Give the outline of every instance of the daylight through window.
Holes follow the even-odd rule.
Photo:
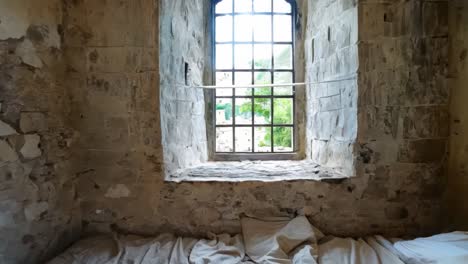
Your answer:
[[[277,84],[294,83],[294,7],[286,0],[224,0],[215,1],[214,12],[214,36],[215,44],[214,51],[215,77],[216,85]],[[215,99],[216,141],[215,145],[217,153],[252,153],[295,152],[295,139],[294,112],[295,102],[294,87],[270,87],[266,86],[259,88],[216,89]]]

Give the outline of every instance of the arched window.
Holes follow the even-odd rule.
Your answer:
[[[214,80],[216,85],[252,85],[293,83],[295,79],[294,60],[294,32],[295,10],[294,1],[276,0],[219,0],[213,2],[212,8],[213,20],[213,26]],[[217,89],[215,93],[215,155],[251,154],[292,153],[296,152],[295,143],[295,92],[293,86],[281,87],[270,87],[251,88]]]

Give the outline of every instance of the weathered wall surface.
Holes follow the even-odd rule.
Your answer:
[[[358,8],[356,2],[347,0],[308,0],[308,22],[306,32],[306,80],[315,84],[308,85],[307,110],[308,115],[307,128],[308,139],[310,143],[307,153],[313,161],[321,165],[337,169],[347,176],[355,176],[355,155],[354,151],[357,132],[357,81],[355,77],[358,69]]]
[[[468,107],[466,100],[468,96],[468,2],[461,0],[449,1],[449,22],[450,53],[449,60],[450,69],[451,105],[450,109],[451,119],[451,128],[450,151],[448,167],[448,183],[446,204],[447,214],[447,227],[452,229],[465,230],[468,228],[468,170],[467,166],[468,156]]]
[[[82,131],[82,144],[86,154],[80,176],[79,196],[82,200],[83,215],[86,232],[118,230],[134,233],[151,234],[162,232],[188,233],[202,235],[208,232],[240,232],[239,217],[243,214],[261,216],[305,214],[318,227],[326,233],[355,236],[376,233],[393,236],[427,234],[437,231],[438,222],[441,168],[439,156],[423,155],[413,137],[432,138],[435,133],[445,142],[445,126],[443,122],[433,130],[426,130],[435,121],[429,119],[417,124],[401,119],[396,123],[388,123],[388,119],[380,118],[377,131],[405,131],[408,138],[400,137],[403,146],[408,142],[416,145],[413,152],[401,152],[399,159],[388,161],[382,148],[362,152],[361,158],[365,165],[354,178],[331,182],[295,181],[291,182],[191,183],[164,182],[164,170],[161,166],[162,158],[160,125],[176,136],[173,129],[165,128],[159,120],[159,111],[170,111],[165,107],[159,107],[158,82],[133,82],[131,78],[157,74],[158,66],[153,65],[146,71],[140,72],[140,60],[128,55],[135,48],[146,47],[156,53],[142,58],[154,58],[157,63],[157,42],[149,38],[141,44],[128,44],[129,40],[139,39],[140,30],[158,29],[155,9],[157,1],[113,1],[72,5],[67,13],[75,15],[67,30],[76,34],[68,36],[76,41],[76,54],[71,53],[68,57],[77,58],[74,68],[77,72],[73,83],[77,83],[73,106],[78,108],[75,119]],[[428,50],[425,56],[419,55],[403,61],[401,67],[410,67],[414,62],[424,65],[415,66],[421,76],[417,85],[394,84],[397,89],[421,88],[423,80],[427,78],[430,89],[422,90],[423,96],[417,98],[430,100],[434,104],[446,104],[447,94],[443,83],[435,83],[433,76],[441,67],[436,62],[444,51],[444,45],[438,50]],[[177,1],[163,3],[175,12],[172,23],[161,8],[162,27],[171,27],[170,35],[160,33],[162,37],[170,37],[160,41],[161,45],[172,45],[175,40],[188,43],[177,43],[175,47],[190,48],[194,36],[178,36],[193,29],[197,39],[202,29],[194,29],[194,25],[202,25],[202,21],[195,21],[189,27],[186,17],[192,17],[187,8],[198,8],[197,4]],[[369,12],[360,25],[371,30],[383,25],[384,14],[378,13],[388,7],[405,10],[404,19],[393,19],[396,28],[413,27],[419,23],[411,19],[414,13],[432,12],[433,8],[407,9],[402,5],[376,4],[378,12]],[[354,50],[353,29],[337,22],[330,25],[333,51],[329,60],[337,67],[346,50]],[[348,12],[362,11],[370,6],[356,6],[354,2],[335,0],[323,4],[330,13],[323,16],[337,17]],[[184,83],[184,62],[178,54],[174,62],[162,61],[176,73],[170,73]],[[414,35],[417,43],[430,45],[433,41],[447,41],[436,33],[431,33],[436,39]],[[355,87],[343,84],[340,88],[341,100],[356,100],[348,89]],[[134,23],[125,12],[149,12],[138,16],[152,19]],[[412,115],[422,114],[414,104],[402,104],[401,115],[407,107]],[[349,40],[338,40],[339,29],[348,32]],[[381,132],[375,141],[368,140],[370,146],[386,140]],[[347,72],[335,69],[322,69],[334,76]],[[180,94],[184,100],[202,100],[191,94]],[[181,103],[189,111],[199,101]],[[394,43],[397,37],[379,39],[380,43]],[[375,61],[374,66],[386,71],[387,64]],[[443,28],[447,21],[430,20]],[[400,57],[389,55],[385,58],[392,63]],[[169,74],[161,63],[161,75]],[[161,47],[162,50],[174,53],[171,47]],[[367,58],[361,62],[369,68],[370,63]],[[168,99],[177,101],[177,95],[171,95]],[[372,133],[361,131],[368,139]],[[404,49],[405,53],[412,50],[413,46]],[[112,31],[115,27],[122,29],[118,32]],[[190,54],[185,49],[179,54]],[[194,58],[184,57],[190,63]],[[342,50],[334,47],[340,43]],[[441,91],[434,95],[430,91]],[[177,106],[170,100],[169,105]]]
[[[167,176],[178,169],[183,169],[207,160],[208,156],[205,116],[205,98],[203,89],[190,89],[179,85],[203,85],[205,68],[210,64],[207,46],[211,43],[207,30],[209,18],[210,1],[204,0],[193,1],[173,0],[161,1],[161,10],[165,11],[160,13],[160,61],[161,124],[162,140],[164,147],[164,162]]]
[[[73,161],[71,157],[72,149],[77,138],[77,132],[71,129],[68,120],[71,111],[64,74],[65,65],[61,35],[62,31],[62,2],[57,0],[36,1],[32,0],[1,0],[0,5],[0,143],[0,263],[38,263],[61,250],[79,237],[81,223],[79,209],[75,194]]]
[[[153,208],[154,194],[157,190],[155,183],[161,175],[160,159],[162,159],[159,110],[158,44],[157,37],[158,22],[157,17],[157,0],[101,1],[82,0],[84,1],[67,1],[65,7],[65,39],[69,88],[71,92],[72,126],[80,132],[80,140],[76,153],[79,163],[77,163],[78,193],[84,218],[84,228],[90,223],[111,223],[118,220],[130,221],[134,224],[144,222],[149,218],[155,217]]]
[[[447,1],[379,1],[367,0],[359,2],[359,62],[360,66],[359,83],[359,127],[358,138],[360,146],[360,172],[370,176],[372,193],[386,192],[387,202],[404,202],[420,211],[416,214],[431,214],[435,221],[441,214],[441,195],[445,181],[445,165],[447,149],[449,121],[448,116],[448,107],[449,91],[447,83],[448,24]],[[406,184],[404,188],[392,190],[387,189],[395,183]]]

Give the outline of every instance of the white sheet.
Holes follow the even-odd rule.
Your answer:
[[[123,236],[105,237],[101,236],[80,240],[65,252],[48,263],[50,264],[169,264],[242,264],[253,263],[330,264],[416,264],[423,263],[464,264],[468,263],[468,232],[457,232],[407,241],[399,241],[395,243],[395,248],[391,241],[379,236],[369,237],[357,240],[350,238],[324,237],[320,231],[311,225],[305,217],[298,217],[294,219],[275,218],[266,220],[261,220],[250,218],[243,218],[241,222],[243,231],[241,235],[232,236],[225,234],[214,236],[210,239],[181,238],[170,234],[163,234],[154,238],[144,238],[136,236]]]
[[[442,234],[424,238],[418,238],[413,240],[396,242],[394,245],[395,249],[399,251],[404,257],[405,262],[409,264],[468,264],[468,232],[453,232],[451,233]]]

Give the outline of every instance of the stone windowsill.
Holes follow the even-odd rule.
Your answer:
[[[310,161],[298,161],[285,160],[281,161],[252,161],[230,162],[208,162],[189,168],[178,171],[167,178],[166,181],[179,182],[187,181],[194,182],[235,182],[256,181],[267,182],[284,181],[307,180],[323,181],[338,180],[350,178],[329,168],[324,168],[317,164]]]

